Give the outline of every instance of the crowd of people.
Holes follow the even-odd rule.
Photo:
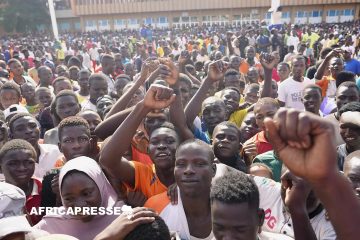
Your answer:
[[[226,26],[198,27],[178,29],[154,29],[149,25],[140,29],[113,32],[63,33],[58,41],[45,34],[12,35],[0,38],[0,239],[58,239],[103,240],[107,239],[166,240],[174,239],[193,240],[224,240],[349,239],[357,239],[360,230],[357,226],[360,217],[360,22],[332,24],[269,26],[262,22],[239,27]],[[96,215],[83,210],[74,214],[40,214],[36,211],[42,207],[64,209],[81,208],[121,208],[121,214]]]

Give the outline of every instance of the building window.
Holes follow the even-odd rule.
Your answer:
[[[159,22],[160,24],[167,23],[168,23],[168,21],[167,17],[159,17]]]
[[[119,19],[115,20],[115,25],[117,25],[121,26],[125,25],[125,21],[122,19]]]
[[[267,12],[265,15],[265,19],[271,19],[271,15],[272,13],[271,12]]]
[[[343,9],[343,14],[341,15],[348,16],[354,16],[354,9],[345,9],[344,11]]]
[[[99,20],[99,26],[107,26],[109,21],[107,20]]]
[[[330,10],[327,12],[327,16],[331,17],[338,16],[339,15],[339,11],[337,10]]]
[[[138,19],[128,19],[128,24],[130,25],[134,25],[138,24]]]
[[[290,12],[282,12],[282,18],[290,18]]]
[[[299,18],[303,18],[307,16],[307,13],[304,11],[297,11],[296,13],[296,17]]]
[[[311,14],[312,17],[321,17],[322,15],[322,11],[313,11]]]
[[[148,24],[152,24],[152,18],[146,18],[145,20],[145,24],[150,25]]]
[[[95,21],[93,20],[87,20],[86,23],[86,27],[92,27],[96,25]]]

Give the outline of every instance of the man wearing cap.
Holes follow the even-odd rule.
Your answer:
[[[360,75],[360,62],[352,57],[353,53],[351,48],[349,45],[348,47],[344,46],[342,49],[344,52],[343,56],[345,61],[344,63],[345,63],[344,69],[347,71],[353,72],[354,74],[359,75]]]
[[[19,188],[11,184],[0,182],[0,239],[11,239],[11,236],[17,235],[21,235],[25,236],[25,233],[31,232],[32,229],[24,213],[24,210],[26,198],[25,193]]]
[[[38,73],[38,69],[41,65],[41,59],[39,57],[35,57],[34,62],[34,67],[33,67],[28,70],[28,74],[36,83],[37,84],[38,84],[40,79],[39,80]]]

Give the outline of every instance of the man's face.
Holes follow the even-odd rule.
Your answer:
[[[39,78],[42,84],[50,85],[52,80],[53,75],[51,70],[48,68],[44,69],[39,72]]]
[[[203,104],[203,112],[202,110],[203,119],[210,132],[212,132],[216,125],[224,121],[225,121],[226,115],[226,111],[224,102],[220,100],[216,100],[213,99],[206,101]]]
[[[69,70],[70,79],[75,80],[73,81],[78,81],[78,77],[79,69],[73,69]]]
[[[50,90],[49,91],[41,90],[39,91],[37,91],[36,94],[37,101],[45,107],[47,107],[51,105],[52,100],[52,96]]]
[[[215,167],[210,158],[210,154],[207,149],[203,149],[197,144],[191,144],[179,149],[176,155],[175,168],[174,170],[175,180],[180,189],[181,194],[194,197],[201,196],[205,194],[209,194],[211,185],[212,178],[215,174]]]
[[[335,78],[337,77],[338,73],[344,70],[344,67],[342,59],[338,58],[332,58],[330,62],[329,67],[332,77]]]
[[[245,102],[252,104],[253,104],[257,102],[259,98],[259,90],[257,88],[253,87],[249,87],[245,92]]]
[[[322,101],[322,97],[320,91],[320,90],[312,88],[308,88],[304,90],[302,100],[303,103],[306,111],[316,114],[319,114],[320,106]]]
[[[23,97],[28,101],[30,100],[30,101],[35,98],[35,87],[30,84],[23,84],[21,87],[21,92]]]
[[[246,54],[246,58],[251,59],[253,59],[255,56],[255,49],[251,47],[247,49]]]
[[[98,80],[94,81],[93,80],[90,86],[89,91],[90,99],[96,102],[98,98],[108,94],[108,88],[107,83],[105,79]]]
[[[303,77],[306,66],[305,64],[305,60],[303,59],[294,59],[293,62],[292,70],[293,78],[296,79],[301,79]]]
[[[256,125],[256,121],[254,113],[250,112],[249,112],[244,119],[240,128],[240,130],[242,138],[242,142],[244,142],[253,136],[260,131],[259,127]]]
[[[5,177],[5,181],[16,186],[21,187],[25,186],[29,183],[31,178],[34,173],[36,160],[33,154],[30,150],[22,149],[18,149],[14,150],[11,150],[6,153],[3,158],[1,164],[1,170]]]
[[[356,119],[360,119],[360,112],[345,112],[340,116],[340,120],[339,124],[340,128],[340,133],[347,146],[348,146],[352,148],[359,149],[360,147],[360,127]]]
[[[255,106],[254,111],[256,122],[257,125],[260,129],[265,130],[264,121],[264,120],[266,117],[271,118],[273,118],[276,113],[278,109],[274,104],[270,103],[266,103],[258,106]]]
[[[79,104],[77,100],[74,96],[68,95],[64,96],[62,96],[57,99],[56,104],[56,112],[58,116],[59,116],[61,120],[67,118],[65,117],[74,116],[80,111],[80,107]]]
[[[23,74],[24,70],[24,69],[21,63],[17,61],[13,63],[10,66],[10,70],[14,75],[15,76],[21,76]]]
[[[277,68],[278,73],[281,81],[282,81],[288,78],[290,73],[290,69],[284,64],[279,64]]]
[[[99,115],[94,112],[90,111],[85,111],[78,115],[83,118],[88,122],[90,129],[90,131],[91,135],[95,135],[95,130],[98,125],[102,122],[102,120]]]
[[[241,65],[241,58],[237,56],[234,56],[230,57],[230,68],[234,69],[238,71],[239,71],[240,63]]]
[[[90,137],[85,126],[80,125],[78,126],[71,126],[65,127],[62,129],[61,136],[59,142],[59,148],[60,150],[64,155],[67,161],[81,156],[86,156],[89,154],[90,150]]]
[[[17,91],[16,91],[12,89],[3,89],[2,91],[1,89],[0,100],[1,104],[3,107],[5,109],[9,107],[14,104],[19,104],[19,103],[21,99],[18,95]]]
[[[237,89],[240,89],[240,75],[236,74],[234,75],[227,75],[224,80],[225,89],[226,88],[233,87]]]
[[[156,129],[151,133],[150,138],[148,149],[149,151],[149,155],[157,168],[171,171],[174,166],[175,155],[176,149],[179,144],[179,138],[174,130],[167,128],[161,127]]]
[[[229,204],[215,200],[211,202],[212,227],[214,235],[217,240],[258,240],[258,235],[259,230],[263,222],[259,219],[263,219],[264,212],[261,210],[254,209],[254,207],[250,207],[248,203],[237,203]]]
[[[360,159],[359,155],[357,155],[350,159],[346,159],[346,163],[344,165],[344,175],[348,178],[352,185],[352,187],[354,191],[358,198],[360,198]]]
[[[342,86],[337,89],[336,98],[337,109],[339,110],[341,107],[350,102],[358,102],[359,100],[359,91],[354,87],[353,87]]]
[[[225,89],[223,94],[222,99],[224,102],[226,106],[226,110],[229,117],[230,115],[230,114],[237,110],[239,106],[240,97],[239,93],[234,90],[230,89]]]
[[[26,116],[18,119],[14,121],[11,130],[11,135],[12,139],[21,139],[25,140],[35,147],[36,146],[38,145],[38,141],[40,137],[40,130],[38,124],[34,118],[30,116]]]
[[[213,136],[213,147],[215,155],[219,160],[233,158],[239,154],[240,146],[239,132],[235,129],[227,126],[221,125],[222,126],[218,126],[214,129]]]
[[[97,109],[97,113],[98,112],[100,116],[104,117],[105,110],[110,106],[112,106],[114,103],[111,99],[107,98],[103,98],[96,102],[98,103],[96,105]]]
[[[54,84],[56,85],[53,85],[54,89],[54,94],[57,95],[60,91],[65,90],[73,90],[71,82],[68,80],[61,80],[63,81],[59,81]]]
[[[114,72],[115,68],[115,62],[114,58],[110,58],[106,57],[108,58],[104,58],[102,62],[102,71],[107,74],[112,74]]]
[[[250,68],[246,76],[249,83],[258,83],[259,75],[259,73],[257,69],[255,68]]]
[[[89,79],[90,75],[87,73],[80,73],[79,75],[78,82],[81,89],[88,89],[89,87]]]
[[[148,113],[144,121],[144,126],[148,134],[149,134],[164,123],[168,120],[168,119],[167,115],[163,112],[151,112],[149,113]]]
[[[191,97],[190,94],[191,87],[186,82],[180,81],[179,82],[181,94],[182,104],[184,108],[185,108]]]

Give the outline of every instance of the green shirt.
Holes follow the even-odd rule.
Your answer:
[[[253,163],[262,163],[266,165],[272,170],[273,174],[274,181],[279,182],[280,182],[281,172],[282,167],[282,163],[280,159],[275,155],[273,150],[263,153],[258,155],[254,158]]]

